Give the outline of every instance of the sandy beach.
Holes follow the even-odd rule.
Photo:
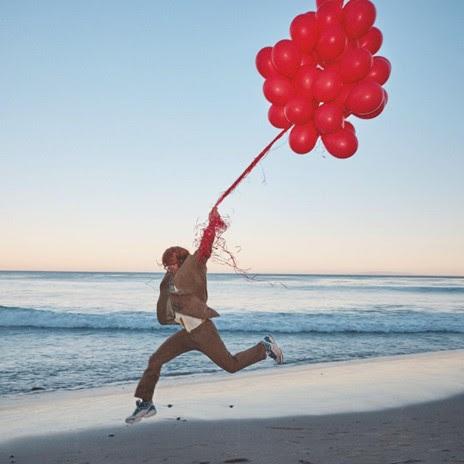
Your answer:
[[[133,385],[71,392],[44,393],[0,400],[0,461],[11,464],[60,463],[143,463],[147,462],[190,463],[282,463],[343,464],[464,463],[464,350],[451,351],[292,367],[278,367],[264,371],[183,379],[162,379],[155,401],[158,409],[158,415],[131,426],[124,424],[124,419],[133,409]]]

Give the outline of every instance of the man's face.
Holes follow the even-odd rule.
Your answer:
[[[169,262],[171,263],[167,263],[164,265],[164,269],[168,272],[166,273],[173,275],[179,268],[179,264],[176,262]]]

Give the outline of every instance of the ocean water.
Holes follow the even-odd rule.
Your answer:
[[[313,275],[259,275],[251,282],[232,274],[209,274],[209,305],[222,314],[215,322],[230,352],[237,352],[257,343],[265,334],[272,333],[284,351],[286,363],[295,365],[464,348],[464,277]],[[137,381],[145,368],[149,355],[169,336],[179,328],[157,324],[155,307],[162,274],[135,273],[21,272],[2,271],[0,278],[0,395],[39,394],[43,391],[72,390]],[[164,366],[162,376],[183,376],[219,372],[219,368],[200,353],[192,352],[183,355]],[[272,360],[267,360],[248,368],[248,370],[273,368]]]

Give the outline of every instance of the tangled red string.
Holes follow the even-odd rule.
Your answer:
[[[239,268],[235,257],[227,248],[225,240],[222,238],[222,234],[226,231],[229,225],[215,210],[227,196],[231,194],[235,189],[254,168],[266,155],[274,144],[287,132],[289,128],[282,130],[255,158],[246,168],[242,173],[232,184],[219,198],[216,202],[211,211],[209,221],[206,226],[200,224],[200,237],[197,241],[197,245],[199,250],[199,257],[208,257],[214,252],[215,261],[231,266],[236,272],[247,276],[246,271]],[[221,251],[227,257],[221,258]]]

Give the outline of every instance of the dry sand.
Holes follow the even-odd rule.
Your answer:
[[[0,463],[16,464],[67,463],[85,464],[112,463],[264,463],[361,464],[464,463],[464,350],[297,367],[279,368],[230,376],[203,377],[195,380],[163,380],[157,395],[158,415],[131,426],[124,425],[123,419],[133,409],[132,386],[116,388],[34,395],[15,399],[7,398],[0,400]]]

